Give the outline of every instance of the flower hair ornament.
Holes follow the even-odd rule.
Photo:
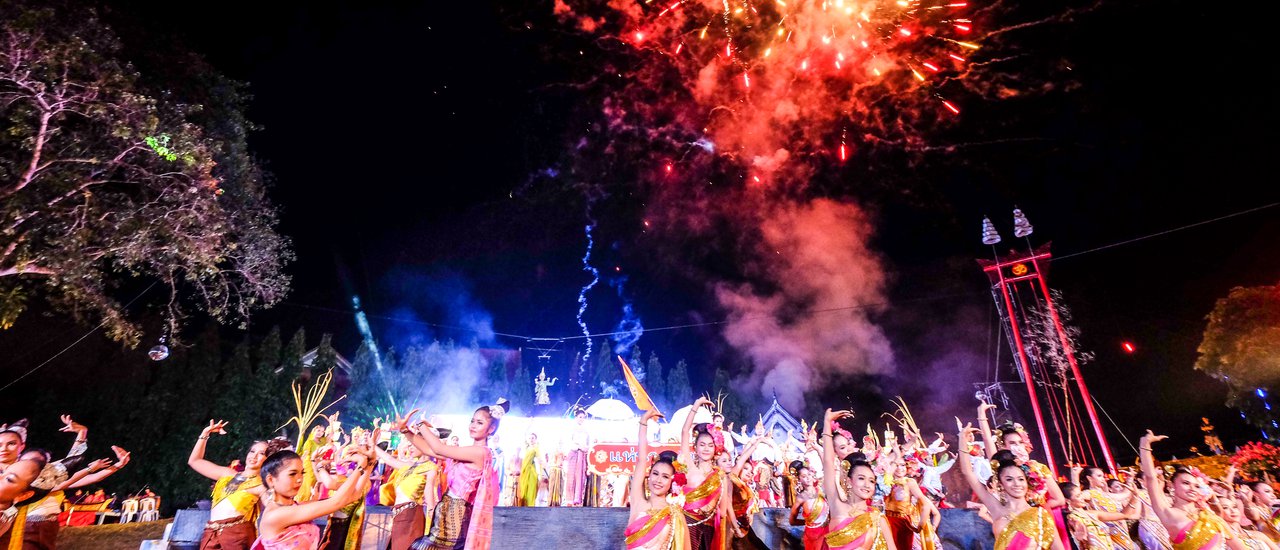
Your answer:
[[[492,418],[499,419],[508,412],[511,406],[510,401],[505,398],[499,398],[494,406],[490,406],[490,415]]]
[[[1004,449],[1003,441],[1006,434],[1012,433],[1016,433],[1021,435],[1024,444],[1029,451],[1034,450],[1031,440],[1028,433],[1020,423],[1006,423],[993,430],[996,436],[997,448]]]

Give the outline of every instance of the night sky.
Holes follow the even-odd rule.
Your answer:
[[[495,331],[546,338],[576,335],[577,290],[589,279],[581,270],[586,200],[569,185],[558,187],[535,174],[562,164],[582,120],[596,109],[574,85],[595,59],[584,54],[578,67],[567,65],[583,41],[556,28],[549,3],[443,2],[279,5],[228,1],[206,11],[146,1],[108,12],[128,45],[132,35],[162,35],[206,56],[214,67],[251,85],[250,119],[263,127],[249,141],[274,179],[272,197],[282,210],[282,231],[295,241],[294,290],[283,304],[252,319],[251,333],[264,333],[272,324],[334,334],[340,352],[353,353],[360,340],[350,313],[350,295],[360,295],[381,339],[394,341],[422,334],[468,341],[468,334],[383,317],[456,325],[476,311],[489,312]],[[1055,255],[1065,256],[1280,201],[1272,173],[1278,121],[1266,36],[1275,14],[1216,9],[1212,3],[1140,1],[1082,4],[1072,17],[1021,33],[1028,71],[1054,65],[1054,77],[1070,83],[1042,96],[968,104],[961,121],[926,136],[930,143],[954,148],[862,159],[830,184],[872,213],[876,231],[870,247],[881,255],[889,275],[890,307],[877,318],[894,347],[899,374],[826,393],[901,395],[927,412],[929,427],[948,430],[951,414],[972,414],[972,383],[986,379],[999,346],[1003,378],[1008,378],[1009,345],[996,339],[990,288],[974,260],[993,253],[980,243],[980,220],[989,214],[1005,237],[1001,252],[1014,245],[1010,210],[1020,206],[1035,225],[1034,243],[1052,242]],[[1148,426],[1175,436],[1171,452],[1198,443],[1198,418],[1208,416],[1231,444],[1255,437],[1224,404],[1225,389],[1191,369],[1207,312],[1232,287],[1277,283],[1280,269],[1274,246],[1280,230],[1280,208],[1271,208],[1133,243],[1054,261],[1049,284],[1062,291],[1095,361],[1083,369],[1096,398],[1132,439]],[[601,223],[596,264],[611,276],[627,275],[628,294],[647,328],[721,320],[703,281],[685,279],[645,233],[622,221]],[[638,345],[670,365],[681,356],[695,365],[736,364],[715,326],[645,334]],[[607,332],[618,322],[620,304],[607,283],[594,290],[587,320],[594,332]],[[16,359],[4,372],[19,373],[46,359],[43,353]],[[637,202],[614,219],[632,220],[645,199],[611,196],[609,204]],[[0,349],[18,346],[16,333],[0,334]],[[710,368],[694,375],[695,388],[709,384]],[[1108,426],[1121,459],[1131,453]],[[521,340],[497,338],[496,345],[521,347]],[[1122,341],[1134,342],[1138,353],[1124,354]]]

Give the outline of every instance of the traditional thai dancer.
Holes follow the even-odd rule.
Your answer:
[[[1140,517],[1137,523],[1137,529],[1139,541],[1145,550],[1172,550],[1168,532],[1155,514],[1150,502],[1148,492],[1142,487],[1138,487],[1138,491],[1134,493],[1134,498],[1140,501]],[[1157,487],[1157,493],[1165,494],[1163,482]],[[1143,483],[1142,478],[1137,478],[1133,481],[1139,484]]]
[[[994,470],[1001,496],[995,495],[982,484],[969,461],[960,461],[960,469],[972,491],[977,494],[993,519],[992,528],[996,538],[994,550],[1063,550],[1066,546],[1058,533],[1052,514],[1043,507],[1034,505],[1029,500],[1032,496],[1028,486],[1028,475],[1029,465],[1020,465],[1013,461],[1003,461]],[[977,430],[970,425],[962,428],[959,434],[961,445],[968,445]]]
[[[983,447],[989,459],[994,459],[997,463],[1010,458],[1018,464],[1027,466],[1027,475],[1031,493],[1029,497],[1030,501],[1051,511],[1058,534],[1065,548],[1068,538],[1065,519],[1062,508],[1067,504],[1051,468],[1030,458],[1030,453],[1034,448],[1027,433],[1019,423],[1007,422],[997,429],[997,436],[993,438],[987,419],[986,411],[996,407],[991,404],[984,403],[978,407],[978,419],[984,444]]]
[[[631,495],[629,521],[624,533],[626,550],[689,550],[690,538],[684,511],[679,504],[668,500],[676,473],[676,466],[670,459],[660,458],[650,462],[648,446],[648,422],[661,416],[655,409],[645,412],[639,422],[637,464],[631,479]]]
[[[733,539],[745,537],[752,521],[752,515],[759,511],[759,502],[752,487],[740,477],[749,459],[750,451],[757,441],[753,437],[735,462],[728,450],[718,448],[716,463],[719,474],[723,477],[721,481],[722,495],[720,505],[719,518],[712,544],[712,548],[723,550],[731,549]],[[713,423],[709,428],[716,440],[723,440],[724,434]]]
[[[351,503],[362,499],[369,483],[369,477],[373,462],[365,451],[351,452],[349,458],[355,460],[356,470],[337,488],[329,492],[327,498],[299,504],[295,499],[303,484],[305,469],[301,457],[293,451],[282,450],[274,453],[265,460],[260,469],[261,482],[269,488],[263,496],[264,508],[259,525],[259,536],[252,546],[253,550],[317,550],[321,542],[320,528],[312,522],[316,519],[331,514]]]
[[[1069,483],[1061,486],[1068,501],[1067,521],[1070,534],[1080,550],[1116,550],[1122,548],[1111,532],[1110,524],[1121,524],[1128,520],[1135,520],[1139,518],[1139,509],[1135,506],[1125,506],[1122,511],[1098,510],[1089,500],[1088,491]]]
[[[1245,545],[1232,535],[1225,521],[1203,506],[1210,492],[1207,478],[1195,471],[1183,469],[1176,470],[1170,480],[1172,488],[1172,497],[1170,502],[1158,491],[1158,475],[1153,458],[1151,445],[1166,438],[1149,431],[1139,441],[1139,460],[1152,509],[1170,535],[1170,542],[1174,550],[1220,550],[1229,546],[1234,550],[1245,550]]]
[[[1071,469],[1072,483],[1078,483],[1079,497],[1089,510],[1119,514],[1124,518],[1117,520],[1104,520],[1108,532],[1117,550],[1133,550],[1136,545],[1129,533],[1129,519],[1137,519],[1137,509],[1141,502],[1133,498],[1132,493],[1115,494],[1106,489],[1107,481],[1104,471],[1096,466],[1084,467],[1076,466]],[[1128,513],[1130,509],[1134,510],[1133,514]]]
[[[1246,501],[1245,515],[1255,527],[1274,542],[1280,543],[1280,530],[1276,526],[1273,511],[1276,504],[1275,491],[1267,481],[1257,481],[1248,486],[1251,490],[1250,499]]]
[[[884,515],[872,507],[869,502],[876,492],[876,474],[872,466],[862,457],[855,453],[843,461],[843,466],[838,466],[833,441],[832,425],[839,420],[852,417],[852,412],[826,409],[821,437],[823,446],[823,489],[829,508],[830,524],[826,538],[827,546],[833,550],[897,550],[888,534],[889,527]],[[836,487],[845,479],[847,498],[839,496]]]
[[[700,431],[692,442],[694,418],[701,407],[711,407],[714,403],[702,396],[692,405],[682,427],[679,462],[685,469],[685,500],[684,509],[688,518],[691,549],[696,550],[707,550],[711,548],[715,535],[715,527],[722,512],[722,478],[714,460],[719,446],[710,430]]]
[[[532,507],[537,505],[539,482],[542,476],[542,459],[539,448],[537,434],[530,433],[521,452],[521,461],[517,489],[516,506],[525,507]]]
[[[590,447],[590,436],[585,425],[587,414],[586,410],[579,406],[574,406],[575,425],[570,435],[570,447],[565,461],[564,476],[563,502],[565,506],[583,506],[587,486],[588,466],[587,452]]]
[[[742,474],[748,463],[752,452],[762,438],[754,437],[747,441],[737,459],[733,461],[730,454],[726,451],[721,453],[716,460],[726,478],[722,483],[727,493],[727,500],[724,507],[725,517],[734,519],[731,525],[734,536],[739,537],[745,536],[745,530],[750,527],[754,514],[760,510],[760,501],[749,482],[742,478]]]
[[[329,444],[326,427],[321,425],[315,425],[309,435],[298,452],[304,462],[304,476],[303,485],[297,496],[298,501],[310,501],[316,489],[317,480],[314,461],[319,450],[325,447]]]
[[[211,420],[208,426],[202,430],[188,460],[188,465],[199,474],[215,481],[210,519],[203,533],[200,546],[201,550],[247,550],[257,536],[256,525],[258,517],[259,499],[265,490],[259,472],[266,457],[289,446],[289,442],[279,439],[255,442],[250,448],[244,460],[244,471],[238,472],[231,467],[214,464],[204,458],[207,441],[212,434],[226,434],[227,421]]]
[[[545,456],[548,465],[547,486],[547,505],[553,507],[563,506],[564,469],[564,453],[559,448]]]
[[[433,460],[426,457],[409,442],[402,441],[399,449],[400,457],[396,458],[379,448],[375,451],[383,463],[395,468],[382,488],[382,504],[393,506],[389,548],[393,550],[407,550],[413,542],[427,533],[427,519],[424,510],[433,510],[439,499],[439,467]]]
[[[798,460],[791,463],[790,467],[797,484],[795,499],[790,516],[791,525],[804,525],[803,543],[805,550],[824,550],[828,548],[825,538],[828,529],[829,509],[826,500],[817,485],[817,480],[811,468],[803,461]]]
[[[1210,506],[1227,524],[1234,539],[1239,539],[1248,550],[1278,550],[1277,545],[1261,531],[1246,529],[1240,523],[1243,516],[1244,503],[1233,494],[1226,497],[1221,497],[1210,500]]]
[[[53,476],[63,480],[53,485],[43,499],[29,506],[24,529],[21,537],[23,550],[55,550],[59,527],[58,517],[66,500],[65,490],[99,483],[128,464],[131,455],[121,447],[111,446],[116,458],[114,462],[106,459],[94,461],[85,468],[67,477],[65,466],[57,463],[50,464],[55,468],[62,468]],[[0,538],[0,548],[5,547],[5,541]]]
[[[414,410],[405,418],[397,418],[394,427],[399,430],[420,450],[429,456],[452,461],[446,469],[447,491],[433,511],[429,533],[412,544],[414,550],[442,550],[458,548],[469,550],[488,550],[491,544],[493,511],[499,492],[498,480],[491,450],[487,447],[488,439],[498,430],[500,414],[496,416],[489,406],[481,406],[474,412],[468,427],[468,432],[473,442],[470,446],[451,446],[442,441],[429,424],[421,424],[423,429],[413,432],[407,428],[408,422],[418,411]]]
[[[921,532],[925,550],[933,550],[932,545],[933,533],[940,521],[941,515],[930,499],[926,497],[913,476],[917,474],[914,455],[909,455],[895,460],[891,478],[885,500],[885,512],[895,544],[899,549],[908,550],[914,546],[916,532]]]
[[[0,536],[0,548],[11,550],[20,550],[27,509],[47,493],[33,486],[48,463],[43,453],[33,453],[27,456],[20,454],[14,457],[12,461],[4,467],[3,475],[0,475]]]

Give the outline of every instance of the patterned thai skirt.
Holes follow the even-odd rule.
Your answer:
[[[412,550],[447,550],[464,549],[466,540],[466,536],[472,510],[472,505],[464,499],[456,498],[450,495],[445,495],[435,507],[429,533],[412,544]]]

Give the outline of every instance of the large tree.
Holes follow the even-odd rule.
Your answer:
[[[89,9],[36,7],[18,0],[0,3],[0,325],[11,325],[32,295],[39,295],[79,315],[100,319],[112,337],[133,344],[141,334],[119,300],[155,281],[167,292],[166,305],[171,332],[193,304],[223,322],[243,321],[253,308],[270,306],[282,298],[290,283],[282,268],[292,257],[288,241],[277,233],[277,212],[265,194],[262,177],[245,144],[244,96],[237,85],[211,70],[201,69],[202,97],[181,97],[194,86],[145,78],[121,54],[120,41]]]
[[[1280,436],[1273,422],[1280,419],[1272,409],[1270,393],[1280,382],[1280,285],[1232,289],[1226,297],[1218,300],[1213,310],[1207,317],[1207,323],[1195,368],[1223,381],[1229,388],[1228,405],[1240,409],[1249,421],[1274,436]]]

